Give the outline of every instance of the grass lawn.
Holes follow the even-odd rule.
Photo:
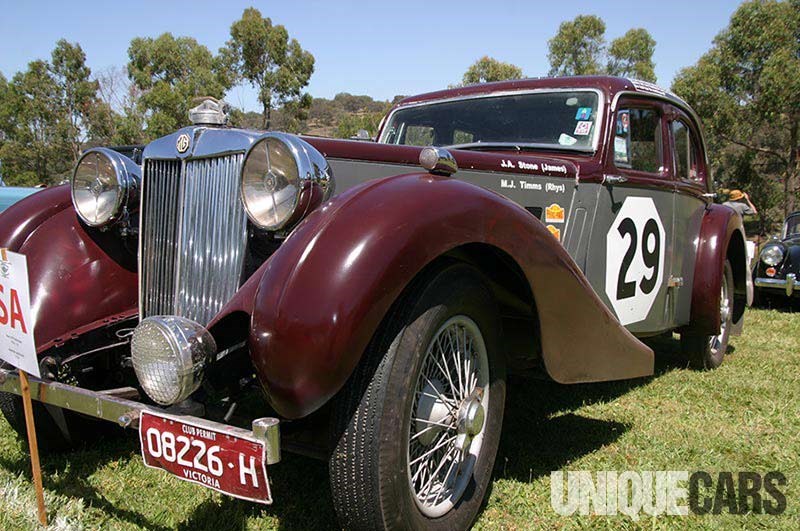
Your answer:
[[[686,369],[675,339],[663,339],[654,344],[657,351],[656,376],[629,382],[569,386],[537,381],[510,381],[507,416],[491,494],[476,526],[480,529],[754,529],[800,529],[800,317],[786,308],[778,310],[748,310],[744,336],[732,339],[732,351],[721,368],[711,372],[697,372]],[[133,431],[128,437],[104,442],[78,453],[43,457],[44,481],[52,529],[144,529],[156,531],[171,529],[323,529],[336,527],[328,489],[326,466],[320,462],[290,455],[271,470],[275,505],[269,509],[231,499],[143,467]],[[730,471],[783,472],[789,483],[782,490],[788,501],[784,515],[643,516],[636,522],[626,516],[560,517],[550,506],[550,472],[554,470],[681,470]],[[0,420],[0,529],[35,529],[35,506],[25,445],[17,440],[4,420]]]

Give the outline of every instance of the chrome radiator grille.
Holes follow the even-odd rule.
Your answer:
[[[140,311],[142,318],[153,315],[180,315],[206,325],[233,296],[241,282],[246,241],[246,216],[239,197],[239,176],[243,154],[186,161],[145,160],[142,212],[140,270],[141,280]]]

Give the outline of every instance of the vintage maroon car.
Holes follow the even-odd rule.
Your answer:
[[[476,517],[490,481],[503,421],[506,375],[535,373],[565,384],[642,377],[653,373],[653,352],[639,338],[677,331],[692,362],[702,369],[721,364],[731,334],[741,329],[746,297],[746,257],[741,220],[731,209],[715,204],[700,122],[685,102],[653,85],[607,76],[512,81],[459,88],[404,99],[384,119],[376,143],[325,139],[226,128],[225,105],[209,99],[192,111],[193,125],[145,146],[141,164],[103,147],[85,152],[69,186],[46,190],[15,205],[0,217],[0,245],[28,256],[36,342],[44,378],[32,383],[41,443],[52,448],[93,434],[83,426],[89,416],[139,429],[145,463],[244,499],[271,502],[265,467],[280,460],[280,446],[329,459],[332,496],[343,527],[466,529]],[[17,430],[23,430],[17,373],[0,371],[2,411]]]

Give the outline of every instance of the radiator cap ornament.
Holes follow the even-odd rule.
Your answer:
[[[227,102],[211,97],[202,97],[192,101],[197,105],[189,111],[190,122],[195,125],[218,126],[223,126],[227,124],[229,118],[230,106]]]

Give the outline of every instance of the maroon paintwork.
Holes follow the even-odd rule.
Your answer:
[[[530,283],[539,311],[545,368],[555,380],[566,383],[645,376],[653,372],[653,353],[621,326],[596,295],[563,247],[529,213],[503,196],[460,181],[426,174],[411,174],[368,182],[337,197],[309,216],[248,282],[220,316],[235,311],[252,312],[249,346],[254,364],[274,408],[289,419],[304,416],[321,406],[344,384],[387,311],[413,277],[436,258],[466,243],[483,242],[504,251],[518,263]]]
[[[3,212],[0,218],[0,245],[17,252],[25,240],[45,221],[62,210],[72,207],[69,185],[64,185],[51,188],[44,189],[15,203]]]
[[[653,352],[630,334],[604,306],[564,248],[527,211],[501,195],[454,179],[414,173],[364,183],[338,196],[312,212],[270,258],[250,278],[209,326],[213,332],[221,332],[231,314],[243,314],[249,323],[248,343],[254,365],[276,411],[288,418],[302,417],[320,407],[344,384],[387,311],[415,275],[440,256],[466,244],[477,243],[494,247],[513,259],[527,278],[537,306],[544,364],[551,377],[565,383],[635,377],[653,373]],[[32,301],[37,315],[36,340],[40,352],[54,344],[102,325],[110,318],[134,315],[137,307],[137,280],[134,259],[122,246],[115,230],[104,233],[82,227],[70,205],[68,187],[59,187],[30,196],[0,215],[0,244],[28,254]],[[729,240],[740,228],[725,207],[710,206],[703,222],[691,315],[694,329],[714,333],[718,328],[719,276]],[[553,87],[574,88],[595,87],[605,91],[608,104],[617,92],[636,90],[629,81],[617,78],[595,77],[516,81],[466,87],[408,98],[399,105],[441,98],[490,92]],[[349,141],[306,138],[327,157],[412,165],[418,162],[420,148]],[[558,153],[557,159],[567,167],[567,178],[597,182],[606,172],[601,150],[592,155]],[[455,150],[453,154],[462,169],[521,173],[525,170],[503,168],[500,162],[506,154]],[[554,158],[515,153],[515,159],[534,163]],[[610,128],[608,115],[600,134],[605,136]]]
[[[89,232],[79,221],[71,203],[69,187],[65,185],[45,190],[24,199],[0,214],[0,244],[26,255],[29,270],[31,307],[36,325],[34,334],[37,351],[41,353],[53,346],[117,319],[137,314],[137,278],[135,257],[125,250],[118,233]]]
[[[720,329],[720,319],[719,306],[723,266],[726,258],[731,257],[736,291],[741,292],[744,288],[745,279],[742,275],[747,274],[746,264],[743,263],[744,239],[744,231],[741,217],[728,207],[712,203],[707,208],[702,222],[695,268],[691,310],[690,329],[693,333],[707,335],[718,334]],[[738,322],[744,310],[744,302],[740,299],[735,306],[734,323]],[[729,246],[739,245],[742,252],[729,253]]]

